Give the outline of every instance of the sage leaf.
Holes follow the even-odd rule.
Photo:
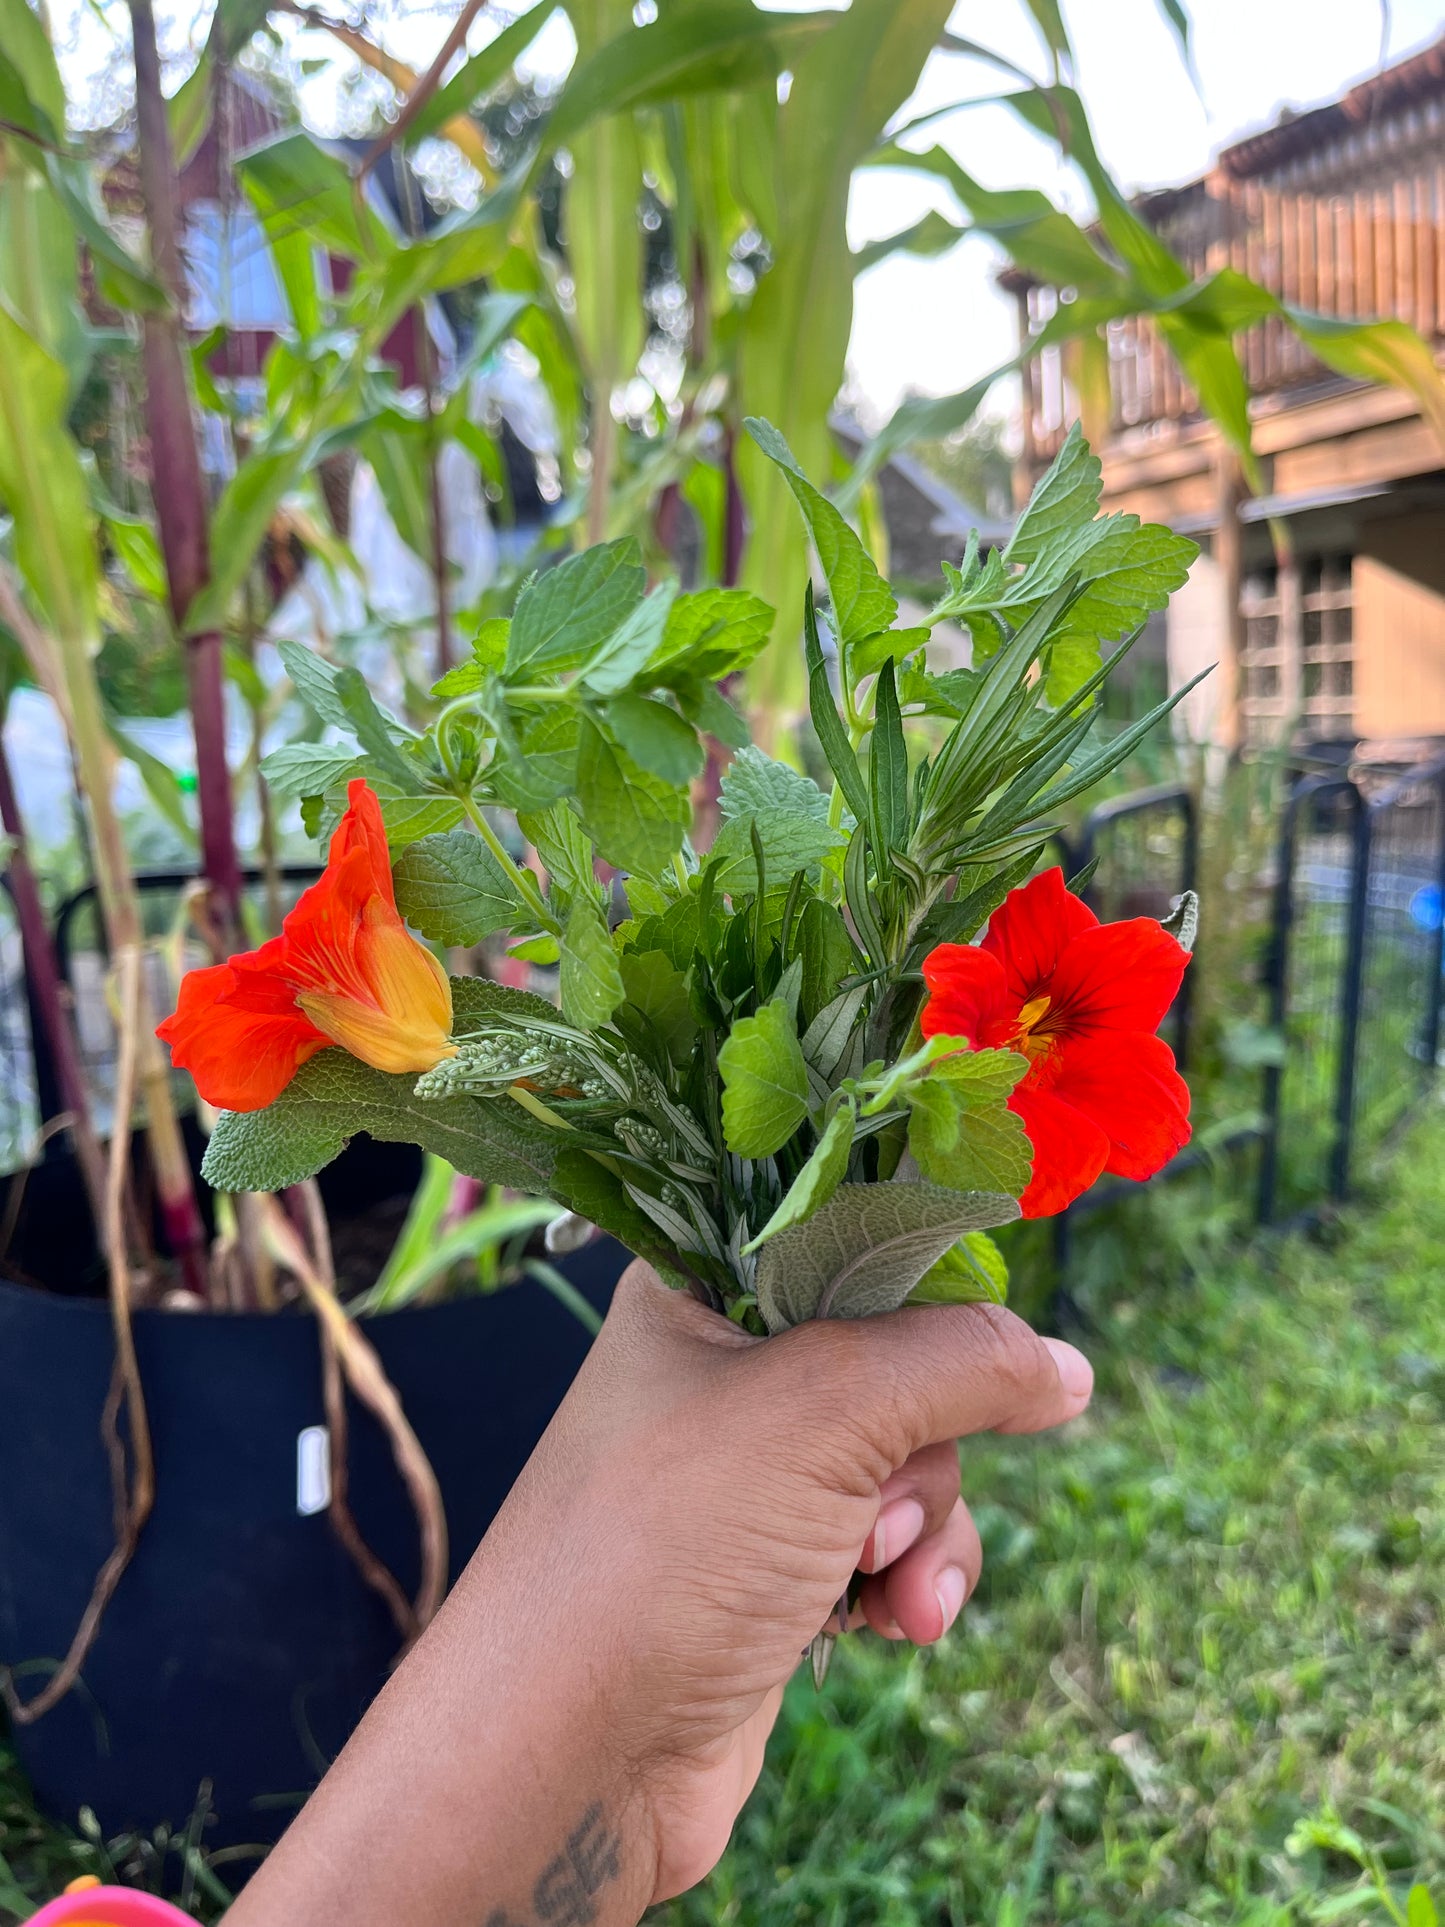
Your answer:
[[[1016,1199],[999,1193],[960,1193],[927,1183],[844,1184],[806,1223],[779,1233],[762,1248],[756,1266],[757,1305],[772,1334],[819,1316],[860,1317],[899,1309],[929,1268],[965,1233],[1010,1222],[1020,1216]]]
[[[217,1191],[274,1191],[306,1180],[329,1163],[358,1131],[382,1141],[415,1144],[442,1157],[464,1174],[531,1194],[547,1193],[551,1181],[557,1136],[507,1098],[484,1100],[463,1096],[428,1101],[415,1095],[415,1077],[378,1072],[334,1046],[309,1059],[270,1107],[249,1113],[221,1112],[206,1151],[202,1173]]]
[[[738,1156],[753,1158],[768,1156],[784,1144],[807,1114],[809,1098],[807,1071],[794,1024],[783,1001],[775,1000],[735,1024],[717,1056],[718,1070],[723,1082],[722,1112],[725,1143]]]
[[[1161,920],[1161,927],[1176,939],[1186,952],[1192,952],[1197,936],[1199,921],[1199,898],[1193,890],[1184,891],[1167,917]]]

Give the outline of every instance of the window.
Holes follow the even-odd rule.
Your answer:
[[[1283,635],[1281,588],[1276,569],[1258,571],[1245,579],[1240,597],[1244,631],[1239,696],[1244,740],[1257,744],[1279,741],[1289,713],[1290,681]]]
[[[216,202],[196,202],[187,207],[184,242],[189,296],[188,323],[193,330],[206,331],[218,325],[242,331],[279,331],[289,326],[290,316],[263,231],[255,214],[244,203],[224,208]]]
[[[1348,738],[1353,732],[1353,619],[1350,557],[1334,555],[1313,557],[1251,574],[1242,586],[1243,650],[1240,666],[1239,701],[1243,740],[1252,743],[1279,742],[1292,733],[1312,742]]]
[[[1301,697],[1302,731],[1308,738],[1328,740],[1353,734],[1353,624],[1351,562],[1348,556],[1323,558],[1303,565],[1301,585]]]

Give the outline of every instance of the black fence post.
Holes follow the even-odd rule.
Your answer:
[[[1290,944],[1294,915],[1294,879],[1297,824],[1303,801],[1323,785],[1323,779],[1315,778],[1293,784],[1282,815],[1276,849],[1276,869],[1269,944],[1263,982],[1269,998],[1269,1023],[1283,1044],[1286,1020]],[[1285,1064],[1282,1056],[1279,1062],[1265,1064],[1261,1100],[1265,1122],[1261,1145],[1256,1212],[1259,1224],[1269,1224],[1274,1218],[1278,1180],[1279,1140]]]
[[[1354,1132],[1357,1059],[1367,941],[1371,859],[1372,812],[1356,784],[1345,782],[1339,786],[1349,798],[1353,812],[1352,857],[1346,955],[1341,987],[1341,1034],[1335,1109],[1335,1134],[1329,1169],[1329,1195],[1338,1202],[1347,1196]]]

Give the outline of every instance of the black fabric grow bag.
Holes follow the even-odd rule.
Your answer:
[[[326,1513],[298,1513],[298,1434],[323,1422],[318,1336],[312,1318],[299,1310],[274,1316],[140,1312],[135,1333],[158,1465],[155,1509],[103,1621],[77,1689],[35,1724],[14,1728],[14,1743],[43,1808],[72,1824],[82,1803],[94,1809],[104,1830],[186,1823],[206,1780],[214,1813],[206,1844],[271,1840],[281,1831],[384,1681],[399,1644],[391,1616],[334,1536]],[[15,1667],[22,1696],[33,1695],[66,1649],[112,1539],[108,1466],[97,1428],[114,1354],[107,1306],[0,1283],[0,1658]],[[579,1321],[531,1281],[492,1295],[370,1319],[365,1326],[435,1467],[447,1507],[454,1578],[470,1556],[572,1380],[590,1341]],[[350,1499],[361,1533],[411,1591],[417,1581],[417,1526],[380,1427],[350,1401]],[[602,1240],[565,1262],[568,1274],[600,1310],[627,1257],[618,1245]]]

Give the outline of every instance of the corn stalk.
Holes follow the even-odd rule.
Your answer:
[[[0,305],[0,494],[13,519],[16,562],[41,620],[23,627],[20,640],[36,652],[30,666],[41,687],[59,692],[85,803],[98,891],[112,956],[118,958],[144,947],[143,923],[112,790],[114,760],[92,662],[99,643],[99,567],[94,520],[79,456],[66,425],[71,385],[64,366],[7,306]],[[149,1146],[166,1238],[189,1288],[203,1293],[206,1281],[204,1231],[169,1081],[168,1063],[154,1034],[155,1016],[142,983],[137,1083],[145,1105]],[[8,196],[17,190],[17,165],[12,151],[0,192]],[[130,1116],[116,1114],[113,1129],[122,1140],[129,1136]]]
[[[169,606],[184,655],[195,742],[203,872],[210,888],[209,921],[223,954],[238,946],[242,871],[235,844],[230,775],[227,762],[222,637],[215,627],[196,627],[189,614],[210,579],[207,491],[197,443],[182,335],[185,291],[179,239],[178,186],[161,78],[151,0],[130,0],[133,36],[139,166],[153,274],[170,299],[166,306],[152,309],[143,316],[144,415],[151,451],[153,500],[167,577]]]

